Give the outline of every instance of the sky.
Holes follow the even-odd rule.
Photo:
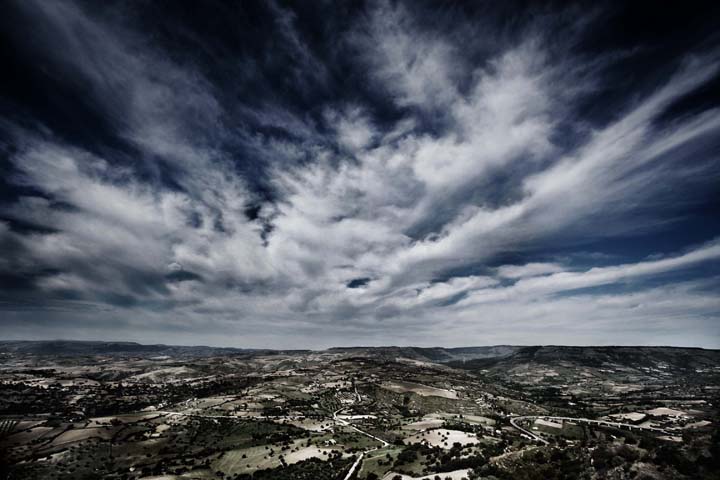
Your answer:
[[[0,280],[0,338],[124,340],[152,343],[269,348],[319,348],[360,345],[458,346],[512,344],[720,346],[720,35],[718,7],[691,2],[505,2],[343,1],[283,2],[10,0],[0,20]]]

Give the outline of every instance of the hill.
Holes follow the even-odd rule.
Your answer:
[[[146,345],[134,342],[74,341],[70,340],[51,340],[47,341],[0,341],[0,352],[17,354],[50,356],[54,355],[63,356],[104,355],[126,355],[130,354],[141,355],[195,356],[206,356],[263,352],[258,350],[201,346],[174,346],[159,344]]]

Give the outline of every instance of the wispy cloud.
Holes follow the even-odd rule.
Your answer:
[[[629,92],[600,120],[588,116],[580,106],[603,101],[613,62],[633,58],[633,51],[605,51],[594,60],[576,51],[592,21],[566,30],[544,16],[526,23],[509,40],[506,33],[477,33],[482,21],[447,12],[435,24],[405,4],[372,3],[357,13],[356,21],[337,30],[304,28],[302,14],[271,4],[266,9],[274,31],[271,50],[245,48],[233,59],[176,50],[174,44],[137,27],[138,13],[115,8],[106,14],[69,2],[26,2],[13,6],[35,22],[25,54],[79,89],[92,110],[111,125],[114,145],[102,148],[49,127],[40,113],[31,123],[13,117],[2,124],[8,160],[8,199],[0,202],[0,244],[8,253],[0,262],[0,272],[13,288],[0,303],[16,336],[28,335],[19,324],[42,325],[54,336],[116,335],[139,338],[138,327],[154,338],[198,336],[214,343],[290,346],[296,337],[313,346],[355,343],[553,343],[671,342],[711,345],[720,305],[707,288],[718,280],[706,271],[720,256],[714,232],[673,243],[671,250],[649,246],[607,255],[601,244],[669,230],[697,206],[705,208],[720,175],[716,156],[720,116],[712,103],[669,117],[668,112],[718,76],[718,52],[687,52],[662,64],[650,85]],[[250,92],[237,92],[226,72],[241,72],[242,86],[263,85]],[[267,85],[269,68],[287,77]],[[568,260],[591,245],[580,266]],[[285,71],[276,58],[288,59]],[[322,45],[324,34],[336,41]],[[641,259],[660,252],[660,259]]]

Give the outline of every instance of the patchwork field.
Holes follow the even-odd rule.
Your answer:
[[[396,347],[384,354],[382,349],[292,353],[265,353],[186,358],[152,353],[152,358],[136,355],[64,357],[11,356],[0,369],[0,474],[0,480],[152,480],[295,480],[396,480],[396,476],[405,480],[508,480],[551,477],[550,471],[568,471],[566,478],[606,479],[649,478],[656,480],[711,480],[718,423],[714,368],[702,375],[678,367],[676,375],[649,376],[633,366],[618,366],[618,360],[574,367],[567,359],[545,366],[508,356],[513,350],[503,349],[502,364],[495,368],[482,356],[482,368],[475,368],[469,360],[456,365],[440,365],[427,358],[408,361],[416,350],[399,353]],[[593,419],[627,422],[627,428],[588,424]],[[616,477],[602,477],[613,470]]]

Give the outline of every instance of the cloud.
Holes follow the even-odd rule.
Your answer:
[[[500,301],[521,297],[531,297],[539,295],[545,295],[612,284],[647,276],[656,275],[671,271],[686,269],[699,263],[716,261],[720,256],[720,243],[716,240],[706,245],[695,249],[682,255],[637,263],[604,267],[596,267],[582,272],[564,271],[556,271],[546,276],[522,275],[514,285],[504,288],[479,290],[470,295],[463,301],[464,305],[487,302]],[[525,265],[523,270],[534,270],[536,265]],[[500,273],[505,268],[501,266]]]
[[[504,265],[498,268],[498,276],[506,278],[515,279],[527,277],[541,276],[562,271],[562,266],[557,264],[545,263],[531,263],[523,265]]]
[[[638,52],[609,49],[591,58],[579,52],[593,20],[563,30],[562,21],[545,17],[520,22],[511,36],[486,20],[445,12],[432,22],[425,9],[381,2],[367,4],[349,26],[334,16],[323,26],[313,25],[300,11],[268,4],[269,40],[256,31],[258,50],[244,46],[225,59],[216,54],[234,46],[233,32],[200,41],[193,25],[177,24],[170,13],[162,26],[176,35],[150,35],[140,27],[143,12],[113,8],[106,14],[70,1],[51,4],[25,2],[15,7],[37,22],[23,53],[76,90],[94,116],[111,126],[108,143],[96,139],[94,129],[72,136],[40,109],[31,123],[15,116],[1,124],[8,160],[8,194],[0,203],[0,244],[14,254],[0,260],[0,271],[16,288],[0,297],[0,307],[11,316],[7,324],[21,333],[21,320],[44,325],[53,319],[82,335],[114,328],[122,336],[142,325],[158,337],[206,335],[210,342],[246,341],[288,347],[296,337],[313,346],[356,343],[514,343],[614,341],[620,331],[634,342],[643,339],[643,325],[656,329],[655,342],[686,331],[683,341],[704,346],[720,309],[705,288],[715,280],[702,267],[718,260],[717,232],[703,229],[697,213],[706,210],[719,176],[716,153],[720,116],[712,103],[674,115],[668,114],[718,76],[717,52],[690,52],[657,66],[657,75],[593,117],[585,111],[587,103],[602,108],[619,66]],[[630,247],[632,238],[654,233],[668,242]],[[678,235],[677,222],[697,222],[694,237]],[[186,37],[203,46],[197,52],[178,48]],[[50,92],[57,84],[43,75],[42,85]],[[582,266],[571,259],[584,250]]]

